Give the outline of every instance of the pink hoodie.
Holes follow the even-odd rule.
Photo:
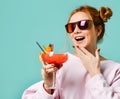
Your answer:
[[[101,61],[101,69],[102,73],[95,76],[91,78],[89,74],[81,63],[79,58],[69,53],[67,53],[69,58],[68,58],[67,62],[64,63],[62,68],[57,72],[56,79],[56,89],[53,95],[51,95],[46,92],[43,87],[43,81],[41,81],[33,85],[27,89],[25,91],[23,94],[22,99],[120,99],[120,64],[116,62],[109,60]]]

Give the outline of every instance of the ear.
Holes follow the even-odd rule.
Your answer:
[[[96,28],[96,33],[98,38],[101,34],[102,30],[102,26],[100,25]]]

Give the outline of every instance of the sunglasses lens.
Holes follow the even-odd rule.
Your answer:
[[[81,20],[83,21],[79,21],[74,23],[69,23],[64,27],[66,27],[66,31],[69,33],[75,32],[74,31],[74,30],[76,26],[76,23],[78,25],[79,29],[84,30],[89,29],[91,20]]]
[[[78,22],[78,27],[82,30],[88,29],[89,27],[89,21],[85,20],[83,21]]]
[[[66,31],[69,33],[72,33],[74,31],[75,27],[76,24],[72,23],[68,23],[65,27],[66,27]]]

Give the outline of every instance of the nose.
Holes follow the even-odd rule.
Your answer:
[[[74,30],[74,33],[81,33],[81,31],[78,26],[77,23]]]

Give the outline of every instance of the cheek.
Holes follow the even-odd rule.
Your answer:
[[[73,41],[74,37],[74,36],[71,32],[70,37]]]
[[[96,42],[97,38],[97,36],[96,32],[92,32],[94,33],[91,33],[90,37],[91,41]]]
[[[87,32],[86,37],[87,37],[87,41],[90,42],[96,42],[97,38],[96,32],[92,30],[92,31]]]
[[[75,44],[75,42],[76,42],[74,38],[74,34],[70,34],[70,39],[73,41],[71,42]]]

